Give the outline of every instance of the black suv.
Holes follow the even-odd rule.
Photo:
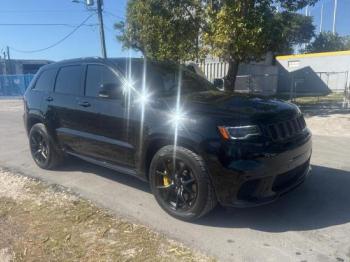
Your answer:
[[[199,218],[214,208],[217,202],[226,206],[244,207],[270,203],[283,194],[301,184],[309,173],[311,152],[311,134],[298,107],[292,104],[278,100],[256,96],[221,92],[211,83],[180,65],[126,58],[112,59],[88,58],[64,61],[44,66],[37,74],[24,96],[25,115],[24,120],[29,137],[31,153],[37,165],[46,169],[53,169],[69,154],[88,161],[150,182],[151,189],[160,206],[171,215],[186,220]]]

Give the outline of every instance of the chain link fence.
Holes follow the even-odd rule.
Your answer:
[[[24,75],[0,75],[0,96],[22,96],[29,85],[34,76],[34,74],[26,74]]]
[[[235,88],[235,92],[250,93],[257,93],[263,95],[272,95],[276,93],[278,81],[278,71],[276,66],[272,66],[260,64],[240,64],[240,68],[236,79]],[[197,63],[197,65],[202,71],[208,80],[212,82],[217,78],[222,80],[226,75],[228,70],[229,64],[221,61],[215,62],[205,62]]]
[[[243,93],[248,93],[265,95],[270,96],[275,94],[276,93],[276,89],[278,78],[278,74],[251,74],[247,75],[238,75],[236,81],[236,86],[235,91]]]

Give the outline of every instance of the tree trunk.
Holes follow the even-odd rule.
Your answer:
[[[229,62],[229,66],[227,74],[225,78],[225,86],[224,84],[225,91],[232,92],[235,90],[235,85],[236,79],[238,72],[239,66],[239,62],[236,60],[230,60]]]

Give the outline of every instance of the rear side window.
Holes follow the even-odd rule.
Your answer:
[[[40,74],[40,75],[34,87],[34,90],[43,91],[52,91],[53,89],[55,79],[56,75],[56,69],[49,69],[44,71]]]
[[[64,94],[79,95],[82,93],[81,90],[81,79],[82,67],[79,65],[75,66],[69,66],[63,67],[59,70],[58,75],[56,80],[55,91],[55,92]]]
[[[86,84],[85,95],[87,96],[94,97],[98,97],[98,94],[100,89],[102,85],[109,84],[119,84],[120,80],[118,78],[110,69],[105,66],[101,65],[88,65],[87,69]]]

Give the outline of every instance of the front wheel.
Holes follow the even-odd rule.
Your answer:
[[[165,146],[158,151],[153,158],[150,167],[150,182],[152,191],[159,205],[169,214],[177,218],[188,221],[197,219],[206,214],[215,207],[217,202],[213,188],[203,159],[195,153],[190,150],[183,147]]]
[[[63,154],[60,150],[55,147],[51,138],[47,131],[45,124],[39,123],[34,125],[31,129],[29,133],[29,142],[31,154],[36,164],[40,167],[44,169],[52,169],[58,166],[63,160]]]

